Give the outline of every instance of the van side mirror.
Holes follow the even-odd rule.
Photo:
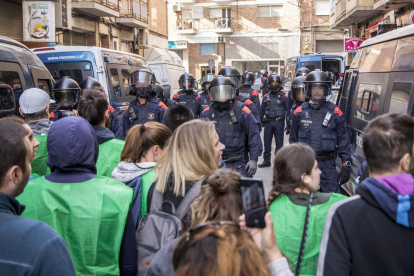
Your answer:
[[[110,62],[110,57],[106,56],[104,56],[104,62]]]
[[[0,84],[0,117],[5,117],[13,114],[15,110],[16,106],[15,98],[14,96],[13,89],[8,85],[4,84]]]

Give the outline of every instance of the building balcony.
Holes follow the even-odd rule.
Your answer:
[[[230,3],[233,1],[231,0],[213,0],[213,2],[220,3]]]
[[[231,27],[231,20],[229,19],[217,19],[219,20],[215,20],[215,27],[214,31],[217,33],[232,33],[233,31],[233,29]]]
[[[142,1],[138,1],[134,0],[136,1],[129,1],[130,5],[123,5],[120,12],[120,17],[116,18],[116,22],[129,27],[134,28],[148,28],[148,16],[147,3]]]
[[[377,10],[397,10],[401,8],[410,4],[412,2],[408,2],[407,0],[374,0],[374,9]]]
[[[335,14],[336,7],[335,6],[331,8],[330,13],[330,28],[334,28],[335,26],[336,17]]]
[[[194,23],[192,19],[185,19],[182,25],[178,22],[177,23],[177,34],[182,35],[192,35],[197,33],[197,29],[194,28],[195,22]]]
[[[194,4],[197,2],[194,0],[174,0],[175,3],[180,4]]]
[[[335,26],[336,28],[347,27],[352,24],[359,22],[365,18],[369,17],[373,17],[379,14],[382,11],[374,10],[373,5],[373,0],[339,0],[336,4],[336,15]]]
[[[103,17],[119,17],[119,4],[118,0],[88,0],[86,1],[72,1],[72,8],[74,8],[93,15]]]

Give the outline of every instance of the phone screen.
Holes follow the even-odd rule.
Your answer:
[[[264,191],[263,182],[261,179],[245,178],[241,178],[240,181],[241,194],[242,194],[243,207],[246,219],[246,224],[248,227],[263,228],[265,227],[265,222],[264,218],[266,213],[266,207]]]

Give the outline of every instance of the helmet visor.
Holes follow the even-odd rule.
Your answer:
[[[324,100],[329,95],[330,91],[330,85],[323,83],[312,83],[306,85],[307,96],[311,98],[313,99],[311,100]]]
[[[73,91],[69,92],[70,91],[65,92],[53,92],[55,102],[63,106],[68,106],[72,105],[76,103],[76,93]]]
[[[212,87],[209,90],[210,96],[212,101],[224,102],[230,99],[234,99],[235,97],[235,90],[233,86],[229,85],[220,85]]]
[[[213,75],[207,75],[203,76],[203,77],[201,81],[201,84],[204,85],[206,83],[208,83],[212,81],[215,76]]]
[[[180,83],[181,89],[186,90],[193,90],[195,87],[195,81],[193,80],[184,80],[180,81]]]
[[[141,87],[147,87],[152,86],[155,81],[154,75],[148,72],[142,72],[138,71],[133,73],[129,76],[129,81],[130,85],[135,84],[135,86],[136,88]]]
[[[226,76],[226,78],[230,79],[232,81],[236,88],[239,88],[240,86],[240,78],[233,76]]]
[[[292,86],[292,96],[293,100],[301,102],[305,102],[306,98],[305,86],[303,85],[295,85],[297,86]]]

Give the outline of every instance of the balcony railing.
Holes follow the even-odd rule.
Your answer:
[[[346,12],[346,0],[339,0],[336,4],[336,18],[338,18],[345,14]]]
[[[144,1],[134,0],[130,0],[128,1],[128,5],[123,5],[120,13],[120,17],[122,17],[133,18],[145,23],[148,23],[148,12],[147,3]]]
[[[215,28],[218,29],[222,29],[231,28],[231,19],[227,18],[223,18],[225,19],[219,19],[215,20]]]
[[[119,5],[119,1],[117,0],[90,0],[89,1],[98,3],[106,7],[110,8],[119,12],[120,10]]]

